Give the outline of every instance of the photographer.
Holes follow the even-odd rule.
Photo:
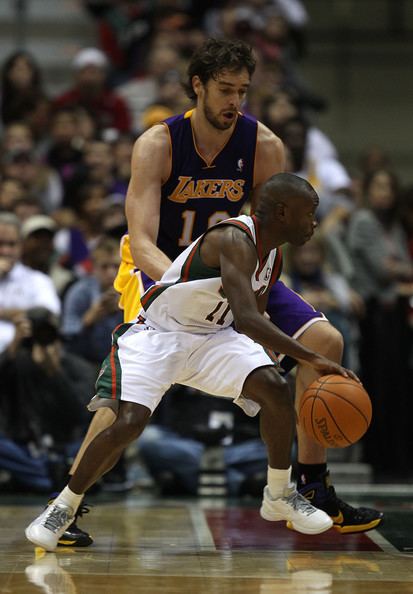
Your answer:
[[[64,476],[71,458],[76,452],[89,417],[85,405],[93,391],[95,376],[94,368],[82,359],[64,351],[58,331],[58,320],[51,312],[44,308],[37,307],[14,316],[15,335],[11,344],[0,356],[0,372],[2,379],[0,387],[0,470],[6,470],[11,476],[7,489],[23,487],[35,491],[48,491],[59,487],[59,482]]]

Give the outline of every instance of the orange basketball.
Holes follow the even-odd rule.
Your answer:
[[[327,448],[339,448],[346,447],[358,441],[365,433],[370,425],[372,414],[372,405],[368,394],[361,384],[352,379],[339,375],[325,375],[314,381],[303,394],[298,415],[299,423],[310,437],[320,444]]]

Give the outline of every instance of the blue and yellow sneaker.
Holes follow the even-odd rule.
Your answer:
[[[383,513],[374,509],[365,507],[355,508],[341,500],[336,494],[334,487],[330,483],[329,476],[329,472],[327,471],[319,476],[319,481],[315,481],[304,485],[299,485],[298,490],[311,504],[327,513],[333,521],[333,528],[343,534],[348,534],[365,532],[376,528],[383,523],[384,518]]]

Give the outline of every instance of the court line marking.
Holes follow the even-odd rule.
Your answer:
[[[339,484],[340,493],[360,495],[390,495],[388,494],[404,496],[413,494],[413,485],[393,484],[347,484],[345,485]]]
[[[401,552],[376,530],[371,530],[366,534],[375,544],[381,548],[384,552],[394,554],[400,554]]]
[[[202,550],[215,551],[217,551],[213,537],[210,529],[203,509],[196,504],[189,504],[188,509],[195,534],[199,545]]]

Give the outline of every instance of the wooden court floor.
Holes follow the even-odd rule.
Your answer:
[[[280,523],[265,522],[258,515],[258,501],[228,501],[216,499],[159,499],[137,492],[116,500],[90,499],[94,506],[91,513],[79,522],[94,535],[95,544],[85,549],[59,548],[55,554],[34,548],[23,536],[24,527],[42,509],[44,498],[0,496],[0,594],[7,594],[160,594],[413,594],[413,485],[397,488],[386,486],[362,495],[355,490],[346,494],[346,499],[359,504],[373,504],[386,512],[386,521],[383,527],[365,534],[343,536],[332,530],[317,536],[305,536],[289,530]]]

